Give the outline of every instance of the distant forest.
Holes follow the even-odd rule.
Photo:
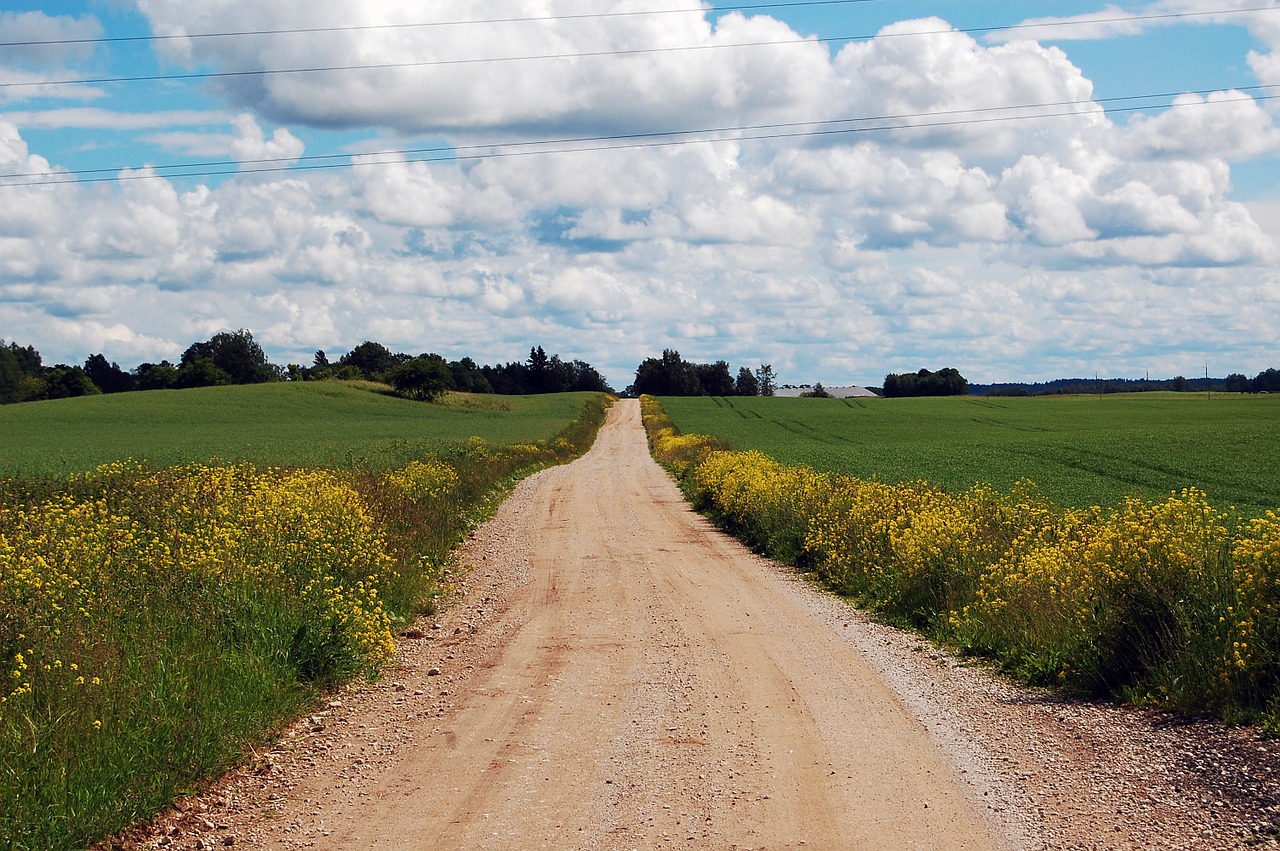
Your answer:
[[[274,382],[287,380],[302,381],[331,379],[368,380],[390,384],[405,397],[428,400],[450,390],[517,395],[579,391],[613,392],[601,374],[582,360],[563,361],[557,354],[548,356],[541,346],[532,346],[527,361],[479,366],[468,356],[452,362],[435,353],[413,355],[393,352],[378,342],[366,341],[331,361],[324,350],[316,351],[311,366],[271,364],[249,330],[220,333],[188,347],[178,362],[143,363],[127,371],[101,354],[91,355],[82,366],[63,364],[45,367],[36,348],[0,340],[0,404],[123,392]]]
[[[1270,367],[1252,378],[1236,372],[1223,378],[1188,378],[1181,376],[1162,380],[1140,379],[1102,379],[1070,378],[1038,383],[969,384],[969,395],[1000,396],[1030,396],[1072,394],[1105,394],[1162,391],[1187,392],[1271,393],[1280,391],[1280,371]]]

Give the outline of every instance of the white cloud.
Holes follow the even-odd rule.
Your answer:
[[[124,112],[101,108],[80,107],[42,110],[38,111],[9,111],[4,114],[4,119],[24,129],[64,129],[68,128],[117,130],[162,129],[179,126],[194,127],[207,127],[227,124],[228,118],[227,113],[190,110],[144,112]]]
[[[242,164],[255,164],[260,163],[266,166],[275,167],[295,160],[301,156],[304,150],[304,144],[285,128],[277,128],[269,141],[265,138],[262,130],[251,114],[241,114],[232,121],[235,137],[231,144],[231,151],[234,158]]]
[[[798,115],[830,69],[819,43],[744,50],[716,50],[726,43],[795,40],[790,28],[765,16],[725,15],[714,29],[701,14],[591,18],[554,15],[585,12],[583,5],[555,1],[505,8],[503,17],[546,14],[544,20],[431,28],[345,29],[339,32],[245,37],[228,44],[218,40],[168,40],[160,46],[173,61],[237,70],[404,64],[356,72],[284,74],[232,78],[223,82],[229,100],[281,123],[329,127],[380,126],[407,133],[437,131],[532,130],[566,124],[608,132],[688,126],[691,119],[720,123],[747,112]],[[299,6],[227,0],[202,5],[198,11],[180,0],[147,0],[138,4],[157,32],[272,30],[305,27],[354,27],[492,18],[492,6],[472,0],[422,3],[398,0],[361,4],[322,2]],[[451,64],[478,57],[497,59],[565,54],[574,58]],[[633,7],[669,10],[671,5],[647,0]],[[629,51],[625,56],[581,56],[609,51]],[[686,47],[695,50],[646,53]]]
[[[994,32],[987,36],[988,41],[999,42],[1015,39],[1032,39],[1057,41],[1092,40],[1138,35],[1153,29],[1187,24],[1200,25],[1235,23],[1266,26],[1275,19],[1264,11],[1275,6],[1274,1],[1264,4],[1250,0],[1160,0],[1131,10],[1110,3],[1099,11],[1070,16],[1041,16],[1027,19],[1012,27]]]
[[[0,102],[26,100],[35,98],[88,97],[100,95],[101,89],[41,83],[48,81],[82,79],[85,75],[74,68],[92,57],[94,46],[85,42],[102,36],[101,23],[91,15],[74,18],[67,16],[53,16],[37,11],[0,12],[0,29],[5,41],[16,43],[0,52],[0,77],[7,85],[0,87]],[[40,44],[33,42],[62,42]]]
[[[1275,152],[1280,148],[1280,135],[1271,116],[1252,97],[1237,91],[1224,91],[1203,95],[1191,93],[1180,95],[1173,100],[1171,108],[1153,117],[1135,116],[1127,127],[1119,152],[1129,157],[1154,159],[1219,157],[1230,159],[1242,159]]]

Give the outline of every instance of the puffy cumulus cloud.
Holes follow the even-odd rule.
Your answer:
[[[39,256],[26,241],[58,227],[63,210],[56,200],[57,188],[42,184],[46,181],[59,180],[66,170],[53,167],[44,157],[31,153],[16,125],[0,119],[0,174],[14,176],[7,180],[0,177],[0,240],[0,268],[12,276],[27,277],[33,274]]]
[[[324,0],[302,6],[231,0],[202,4],[198,10],[179,0],[144,0],[138,4],[157,33],[178,36],[200,31],[267,31],[294,28],[338,27],[341,31],[266,34],[233,40],[175,39],[159,45],[171,60],[223,70],[313,68],[377,64],[382,67],[357,71],[277,74],[232,78],[221,82],[232,102],[283,123],[330,127],[379,126],[407,133],[535,128],[572,124],[605,132],[651,130],[668,123],[684,129],[691,120],[720,121],[749,112],[800,116],[830,70],[825,49],[818,43],[743,50],[716,50],[723,44],[796,40],[794,31],[769,17],[728,14],[713,26],[698,3],[687,3],[692,13],[587,17],[583,13],[617,10],[607,2],[523,2],[503,7],[502,16],[532,20],[422,27],[412,24],[492,19],[493,5],[476,0],[417,2],[386,0],[355,5]],[[670,12],[672,4],[643,0],[628,10]],[[507,60],[549,56],[566,58],[475,63],[475,59]]]
[[[565,324],[572,325],[617,322],[629,315],[632,303],[628,285],[607,268],[573,266],[558,271],[547,277],[533,277],[530,284],[534,300],[541,305],[564,317]]]
[[[457,197],[455,188],[439,181],[426,163],[406,163],[402,155],[391,158],[369,155],[354,158],[354,193],[360,206],[378,220],[386,224],[419,228],[441,228],[453,223],[457,208]]]
[[[1131,121],[1119,146],[1118,154],[1137,159],[1158,159],[1207,157],[1241,159],[1274,152],[1280,147],[1280,135],[1270,114],[1252,97],[1237,91],[1212,92],[1207,96],[1191,93],[1178,96],[1172,103],[1172,108],[1153,117],[1137,116]]]
[[[1280,21],[1275,14],[1259,12],[1246,17],[1251,34],[1265,45],[1263,49],[1250,51],[1247,60],[1251,70],[1261,83],[1271,85],[1280,82]],[[1267,5],[1273,7],[1277,4],[1273,0]]]
[[[997,180],[981,168],[968,165],[957,155],[948,151],[896,151],[862,143],[857,148],[804,151],[783,163],[778,178],[796,188],[796,194],[820,207],[822,218],[838,223],[840,243],[849,244],[853,233],[858,234],[857,248],[872,251],[903,247],[921,242],[937,245],[1003,240],[1013,231],[1004,203],[992,192]]]
[[[1049,250],[1038,261],[1047,265],[1071,266],[1111,263],[1158,266],[1228,265],[1267,262],[1277,255],[1273,236],[1263,232],[1244,206],[1226,199],[1228,169],[1220,162],[1173,161],[1156,164],[1096,158],[1090,168],[1073,168],[1046,157],[1025,157],[1003,173],[995,194],[1005,199],[1013,219],[1026,239]]]
[[[296,160],[304,151],[304,144],[285,128],[276,128],[270,140],[266,139],[260,126],[251,114],[242,114],[233,119],[235,135],[231,145],[231,153],[237,161],[243,164],[261,164],[271,166],[276,166]]]
[[[837,97],[828,102],[832,116],[885,116],[875,124],[909,127],[892,133],[896,145],[941,148],[963,151],[970,161],[997,162],[1014,154],[1061,150],[1062,144],[1106,123],[1101,108],[1091,102],[1092,84],[1061,50],[1024,40],[986,48],[967,35],[954,31],[940,18],[901,22],[882,29],[875,39],[847,44],[834,59]],[[1039,104],[1077,104],[1066,117],[1028,121],[1011,119],[1044,113]],[[973,121],[997,115],[1008,121]]]

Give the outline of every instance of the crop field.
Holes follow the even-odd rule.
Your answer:
[[[214,459],[274,466],[360,467],[377,470],[391,468],[475,436],[497,445],[548,439],[566,426],[593,394],[576,393],[525,397],[453,396],[451,404],[426,405],[335,382],[304,382],[140,392],[0,406],[0,475],[61,476],[132,457],[159,466]]]
[[[1114,506],[1130,494],[1158,500],[1183,487],[1198,487],[1220,508],[1234,507],[1249,518],[1280,508],[1280,464],[1276,464],[1276,447],[1280,445],[1280,396],[1153,394],[1019,398],[956,397],[912,399],[662,398],[661,403],[681,433],[710,435],[739,450],[757,450],[781,462],[889,482],[922,480],[957,492],[982,482],[1005,492],[1021,479],[1031,479],[1048,498],[1066,507]]]

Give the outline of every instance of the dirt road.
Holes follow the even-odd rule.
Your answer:
[[[319,847],[506,849],[631,848],[988,848],[998,845],[951,763],[891,691],[834,630],[779,587],[779,580],[690,511],[671,481],[649,459],[635,401],[615,405],[594,449],[579,461],[543,478],[528,519],[530,586],[511,601],[495,628],[507,637],[460,691],[448,718],[430,729],[349,813],[339,814]]]
[[[689,509],[672,482],[648,457],[636,402],[616,404],[593,450],[577,462],[527,479],[466,548],[465,596],[436,619],[408,632],[395,665],[379,685],[354,687],[290,729],[277,747],[152,826],[138,843],[176,848],[479,849],[748,849],[1211,848],[1274,847],[1280,806],[1280,746],[1248,731],[1182,723],[1130,710],[1064,701],[1011,686],[912,637],[873,622],[720,534]]]

